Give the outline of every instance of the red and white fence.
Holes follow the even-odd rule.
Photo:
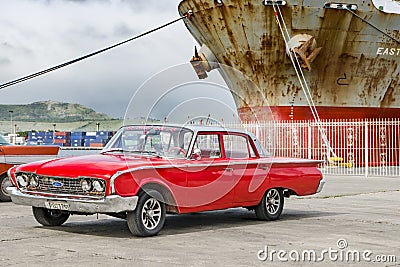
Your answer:
[[[265,147],[279,157],[294,157],[323,160],[321,168],[325,174],[348,175],[383,176],[400,176],[400,119],[391,119],[389,120],[365,120],[343,121],[333,120],[323,121],[319,124],[309,121],[291,121],[244,123],[241,127],[255,134]],[[322,138],[321,131],[325,132],[327,138],[327,142]],[[224,125],[237,128],[239,125]]]

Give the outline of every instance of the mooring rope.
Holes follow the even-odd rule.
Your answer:
[[[96,51],[77,58],[55,66],[23,77],[0,85],[0,90],[17,84],[31,79],[48,73],[54,71],[72,64],[76,63],[107,51],[122,45],[140,38],[157,31],[162,29],[175,23],[186,18],[189,19],[192,14],[194,13],[190,10],[184,14],[180,17],[174,20],[155,28],[123,41],[118,43]]]
[[[321,124],[322,124],[319,115],[312,97],[311,91],[306,80],[303,72],[301,68],[301,65],[297,57],[292,55],[288,43],[288,38],[290,41],[290,36],[282,14],[280,10],[279,5],[275,4],[272,4],[274,12],[277,22],[285,43],[285,45],[292,63],[301,86],[304,93],[305,93],[306,99],[312,113],[314,120],[321,135],[322,139],[330,153],[335,157],[337,157],[331,146],[328,138]],[[285,31],[282,29],[284,25]],[[329,157],[328,159],[329,163],[330,161]],[[287,33],[285,37],[285,32]]]

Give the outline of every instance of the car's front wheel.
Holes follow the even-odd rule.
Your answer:
[[[36,207],[32,207],[34,216],[37,221],[38,222],[44,226],[59,226],[66,222],[71,214],[64,212],[56,210],[51,210],[44,208]]]
[[[0,200],[6,202],[7,200],[7,202],[11,201],[11,198],[6,190],[7,187],[12,186],[11,182],[8,176],[7,175],[4,175],[0,176]]]
[[[277,188],[272,188],[268,190],[267,190],[264,195],[260,203],[255,208],[255,212],[258,219],[263,220],[278,220],[282,212],[284,204],[284,198],[282,190]]]
[[[163,196],[157,191],[153,190],[149,190],[141,195],[135,210],[136,211],[128,212],[127,217],[127,222],[129,229],[133,235],[138,236],[145,237],[157,235],[163,227],[165,223],[166,213],[166,209]]]

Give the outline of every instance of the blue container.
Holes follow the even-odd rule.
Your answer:
[[[83,143],[81,142],[77,143],[71,143],[71,146],[74,147],[82,147],[83,145]]]
[[[84,145],[84,141],[82,140],[71,140],[71,146],[78,146],[79,147]]]
[[[86,132],[71,132],[71,138],[74,137],[82,137],[86,135]]]
[[[36,137],[37,133],[35,132],[28,132],[28,139],[32,139],[32,137]]]
[[[84,147],[90,147],[91,140],[89,139],[85,139],[84,142]]]

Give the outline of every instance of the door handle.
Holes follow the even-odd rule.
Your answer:
[[[224,171],[233,172],[233,168],[227,167],[229,168],[225,168]]]

